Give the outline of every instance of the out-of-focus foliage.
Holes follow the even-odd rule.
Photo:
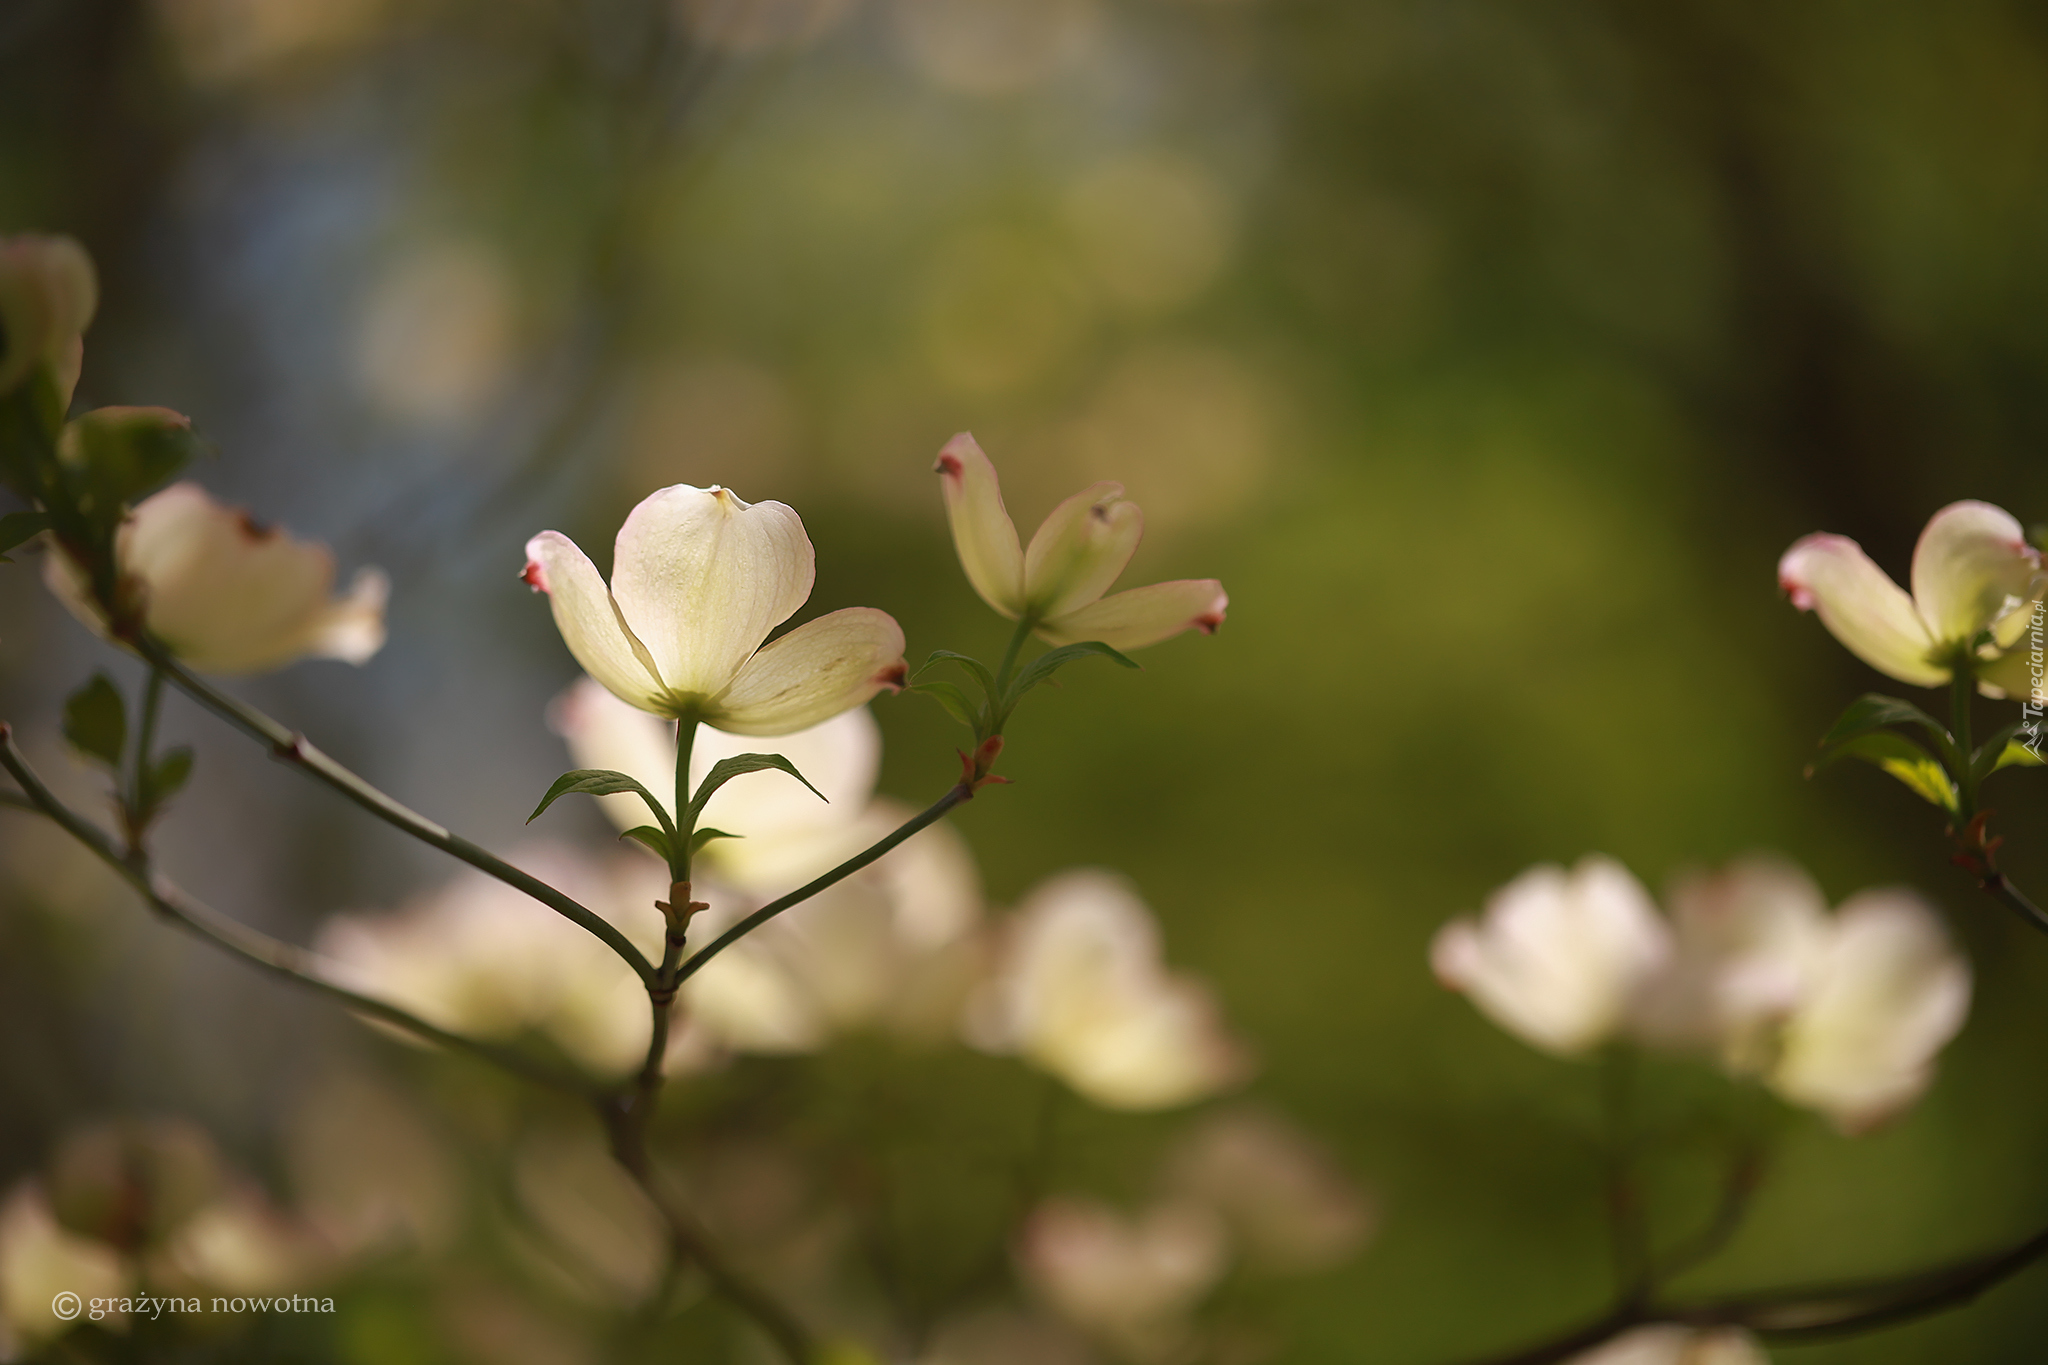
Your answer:
[[[574,668],[517,575],[524,538],[545,525],[598,545],[651,487],[685,480],[797,505],[820,552],[813,613],[871,603],[904,623],[914,661],[940,646],[993,657],[1004,636],[954,565],[930,460],[956,429],[976,431],[1023,525],[1091,478],[1120,478],[1149,519],[1131,582],[1214,574],[1233,599],[1226,628],[1033,694],[992,788],[955,818],[998,905],[1076,864],[1125,871],[1261,1059],[1256,1101],[1287,1112],[1375,1194],[1372,1246],[1312,1277],[1152,1284],[1155,1303],[1207,1293],[1247,1325],[1225,1359],[1436,1361],[1496,1349],[1596,1311],[1607,1291],[1594,1068],[1529,1052],[1432,982],[1429,937],[1532,862],[1611,853],[1652,883],[1760,847],[1795,854],[1829,893],[1907,881],[1941,905],[1978,978],[1972,1014],[1928,1096],[1895,1125],[1854,1140],[1760,1097],[1732,1112],[1708,1067],[1656,1062],[1639,1078],[1646,1123],[1674,1133],[1649,1190],[1669,1239],[1709,1216],[1726,1127],[1777,1134],[1751,1221],[1699,1290],[1877,1274],[2000,1243],[2048,1218],[2048,1101],[2037,1080],[2048,953],[1948,866],[1927,810],[1879,772],[1843,765],[1802,781],[1813,738],[1874,677],[1775,594],[1776,555],[1817,527],[1853,535],[1897,578],[1926,515],[1960,496],[2048,516],[2048,29],[2029,5],[1435,0],[325,0],[21,0],[0,12],[0,229],[74,233],[103,273],[79,399],[186,411],[218,454],[191,471],[214,492],[392,572],[389,645],[364,671],[311,662],[247,691],[451,829],[506,848],[566,757],[542,714]],[[626,1360],[655,1339],[599,1327],[646,1293],[648,1241],[585,1124],[459,1064],[417,1057],[170,934],[47,832],[0,810],[0,1179],[53,1181],[77,1146],[168,1113],[202,1129],[245,1223],[383,1252],[328,1318],[264,1319],[215,1350],[363,1362]],[[662,1156],[764,1271],[810,1290],[828,1204],[895,1229],[872,1267],[920,1305],[979,1269],[1045,1082],[1007,1061],[865,1038],[677,1082]],[[197,745],[195,775],[158,836],[167,868],[231,912],[303,943],[331,913],[398,904],[448,871],[173,704],[165,740]],[[1062,1359],[1015,1315],[1062,1301],[1055,1266],[1203,1231],[1163,1171],[1194,1120],[1113,1118],[1076,1103],[1060,1114],[1035,1298],[946,1326],[935,1360]],[[84,794],[55,737],[63,699],[98,667],[135,679],[16,566],[0,566],[0,696],[34,758]],[[1786,1361],[2010,1361],[2048,1331],[2038,1268],[1965,1312],[1848,1345],[1775,1350]],[[885,793],[921,803],[955,778],[957,728],[925,700],[881,701]],[[1993,779],[2006,863],[2023,886],[2048,881],[2035,773]],[[661,1339],[666,1352],[709,1353],[725,1319],[706,1312]],[[1135,1317],[1098,1335],[1141,1354],[1175,1344]],[[595,811],[548,815],[591,846],[612,837]]]

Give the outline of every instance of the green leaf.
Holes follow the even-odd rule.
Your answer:
[[[734,839],[744,837],[713,828],[699,829],[693,834],[690,843],[691,853],[694,855],[710,842],[719,839]]]
[[[1060,646],[1043,654],[1024,667],[1012,683],[1004,704],[1011,706],[1032,688],[1045,681],[1066,664],[1091,655],[1099,655],[1110,659],[1127,668],[1138,669],[1139,665],[1103,642],[1089,641]]]
[[[2048,760],[2040,753],[2016,740],[2010,740],[1988,771],[1993,772],[2012,766],[2043,766]],[[2037,737],[2036,744],[2041,742]]]
[[[971,729],[977,728],[977,714],[980,709],[956,683],[937,681],[909,684],[905,690],[929,696],[944,708],[955,720]]]
[[[560,797],[569,794],[608,795],[630,793],[639,795],[656,816],[662,829],[672,833],[673,827],[667,812],[656,798],[634,778],[614,770],[578,769],[565,773],[555,781],[528,819],[529,824]]]
[[[1902,699],[1872,693],[1860,697],[1844,711],[1819,742],[1824,749],[1860,735],[1898,725],[1918,726],[1941,745],[1950,742],[1947,729],[1915,705]]]
[[[63,734],[76,750],[112,769],[119,769],[126,742],[126,724],[124,703],[118,690],[104,673],[100,673],[67,700],[63,718]]]
[[[48,515],[40,510],[12,512],[0,517],[0,563],[12,562],[7,553],[48,528],[50,524]]]
[[[977,659],[957,652],[946,650],[935,650],[929,657],[926,663],[919,671],[919,675],[941,662],[951,662],[957,664],[974,676],[980,682],[985,696],[991,698],[996,696],[998,691],[995,678],[989,669]]]
[[[1852,757],[1871,764],[1888,773],[1925,800],[1953,814],[1957,811],[1957,795],[1955,785],[1939,761],[1922,746],[1900,735],[1881,731],[1865,734],[1836,745],[1807,770],[1809,776],[1839,759]]]
[[[801,782],[823,800],[828,799],[803,776],[789,759],[779,754],[747,753],[720,761],[706,775],[691,802],[690,811],[692,823],[716,790],[735,777],[753,772],[772,769],[786,773]]]
[[[155,810],[182,788],[190,777],[194,762],[193,750],[185,745],[167,752],[150,767],[144,777],[141,794],[141,803],[145,812]]]
[[[633,839],[647,847],[665,862],[673,861],[670,836],[662,829],[651,825],[643,825],[624,831],[619,837],[623,839]]]
[[[199,444],[188,419],[160,408],[102,408],[84,414],[66,426],[58,449],[81,512],[94,521],[110,526],[119,520],[123,508],[168,480],[191,459]]]

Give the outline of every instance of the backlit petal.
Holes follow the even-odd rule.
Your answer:
[[[1937,645],[1968,641],[2033,596],[2040,572],[2039,554],[2027,544],[2021,525],[2004,510],[1979,501],[1960,501],[1943,508],[1929,520],[1916,546],[1911,571],[1914,604]]]
[[[784,735],[809,727],[869,700],[881,690],[900,690],[906,678],[901,627],[887,613],[871,608],[846,608],[811,621],[763,647],[747,661],[727,691],[706,707],[703,720],[716,728],[741,735]]]
[[[978,594],[996,610],[1014,619],[1024,607],[1024,560],[1015,526],[1004,506],[995,469],[969,432],[956,435],[941,451],[934,469],[939,474],[956,551],[968,580]]]
[[[1148,647],[1192,628],[1211,635],[1224,620],[1229,599],[1217,579],[1170,581],[1116,593],[1066,615],[1046,621],[1037,633],[1054,644],[1098,640],[1122,651]]]
[[[1040,619],[1062,617],[1099,600],[1127,565],[1143,534],[1143,516],[1138,506],[1123,500],[1123,485],[1102,481],[1066,499],[1049,515],[1034,536],[1024,558],[1026,609]]]
[[[668,715],[666,692],[646,650],[630,633],[597,569],[574,543],[556,531],[544,531],[527,542],[526,581],[549,597],[552,614],[565,643],[584,670],[620,698],[644,710]]]
[[[814,573],[813,548],[795,511],[778,502],[745,504],[726,489],[677,485],[654,492],[633,509],[617,535],[611,592],[630,631],[643,643],[672,697],[709,699],[724,691],[771,630],[792,615],[810,595]]]
[[[1936,644],[1907,594],[1870,560],[1852,539],[1822,532],[1804,537],[1789,549],[1779,563],[1779,581],[1797,609],[1816,611],[1825,627],[1857,657],[1889,677],[1920,686],[1937,686],[1949,680],[1950,670],[1929,661]]]

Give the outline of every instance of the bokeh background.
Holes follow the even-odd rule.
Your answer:
[[[1848,699],[1880,682],[1776,593],[1775,556],[1809,529],[1849,533],[1899,576],[1925,516],[1959,496],[2048,517],[2048,26],[2033,5],[1419,0],[19,0],[0,8],[0,229],[75,233],[103,273],[80,401],[161,403],[191,414],[216,453],[195,472],[214,492],[393,574],[390,645],[364,669],[305,663],[244,690],[402,799],[488,846],[507,848],[566,754],[541,717],[574,666],[518,575],[524,538],[546,526],[598,546],[645,491],[685,480],[797,505],[819,550],[815,612],[864,603],[895,612],[912,645],[996,655],[1004,633],[956,572],[929,464],[954,430],[977,433],[1025,525],[1090,478],[1121,478],[1148,517],[1131,580],[1218,575],[1233,598],[1224,632],[1150,650],[1143,675],[1079,665],[1013,727],[1005,787],[958,815],[995,905],[1076,864],[1124,870],[1162,917],[1171,961],[1206,977],[1262,1060],[1252,1091],[1319,1138],[1376,1203],[1377,1236],[1351,1261],[1259,1304],[1286,1361],[1442,1362],[1505,1348],[1598,1311],[1608,1293],[1593,1068],[1536,1056],[1431,980],[1428,936],[1531,862],[1612,853],[1651,883],[1761,847],[1803,860],[1833,895],[1905,881],[1940,903],[1977,968],[1976,1006],[1932,1093],[1898,1124],[1857,1140],[1788,1114],[1748,1226],[1689,1286],[1705,1291],[1884,1273],[2007,1242],[2048,1220],[2047,948],[1948,866],[1934,814],[1874,771],[1800,776],[1811,743]],[[77,1124],[116,1115],[181,1115],[283,1199],[293,1142],[336,1075],[380,1075],[458,1114],[512,1105],[455,1063],[434,1066],[163,929],[43,830],[9,816],[0,935],[0,1184],[39,1167]],[[301,942],[332,912],[394,904],[450,871],[172,700],[166,732],[199,748],[197,778],[159,840],[170,872],[237,915]],[[272,1347],[226,1342],[221,1359],[519,1360],[546,1332],[491,1344],[489,1292],[455,1315],[403,1267],[346,1287],[341,1312]],[[16,566],[0,571],[0,698],[39,762],[66,770],[54,715],[95,666],[135,678]],[[2034,1269],[1967,1310],[1850,1345],[1777,1349],[1791,1362],[2015,1361],[2048,1333],[2048,1272]],[[936,1152],[958,1113],[1028,1113],[1028,1079],[858,1050],[807,1075],[924,1077],[907,1120]],[[1119,1199],[1137,1189],[1162,1121],[1079,1114],[1064,1138],[1058,1184]],[[883,700],[885,791],[922,804],[953,780],[955,732],[936,706]],[[1718,1157],[1710,1139],[1660,1158],[1653,1190],[1669,1237],[1705,1217]],[[2048,885],[2047,805],[2018,772],[1994,798],[2019,883]],[[1705,1070],[1672,1062],[1646,1077],[1647,1104],[1675,1122],[1728,1102]],[[553,833],[602,843],[597,815],[561,807]],[[614,1358],[567,1316],[561,1360]],[[451,1149],[481,1164],[494,1138],[454,1125]]]

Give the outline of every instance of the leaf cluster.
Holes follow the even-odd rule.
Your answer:
[[[1921,709],[1903,699],[1872,693],[1857,699],[1841,715],[1820,742],[1820,752],[1806,770],[1808,777],[1844,758],[1858,759],[1886,772],[1922,798],[1954,817],[1962,813],[1962,792],[1974,792],[1985,777],[2010,766],[2043,766],[2038,733],[2032,747],[2018,738],[2027,722],[2013,722],[1967,753],[1949,730]]]

